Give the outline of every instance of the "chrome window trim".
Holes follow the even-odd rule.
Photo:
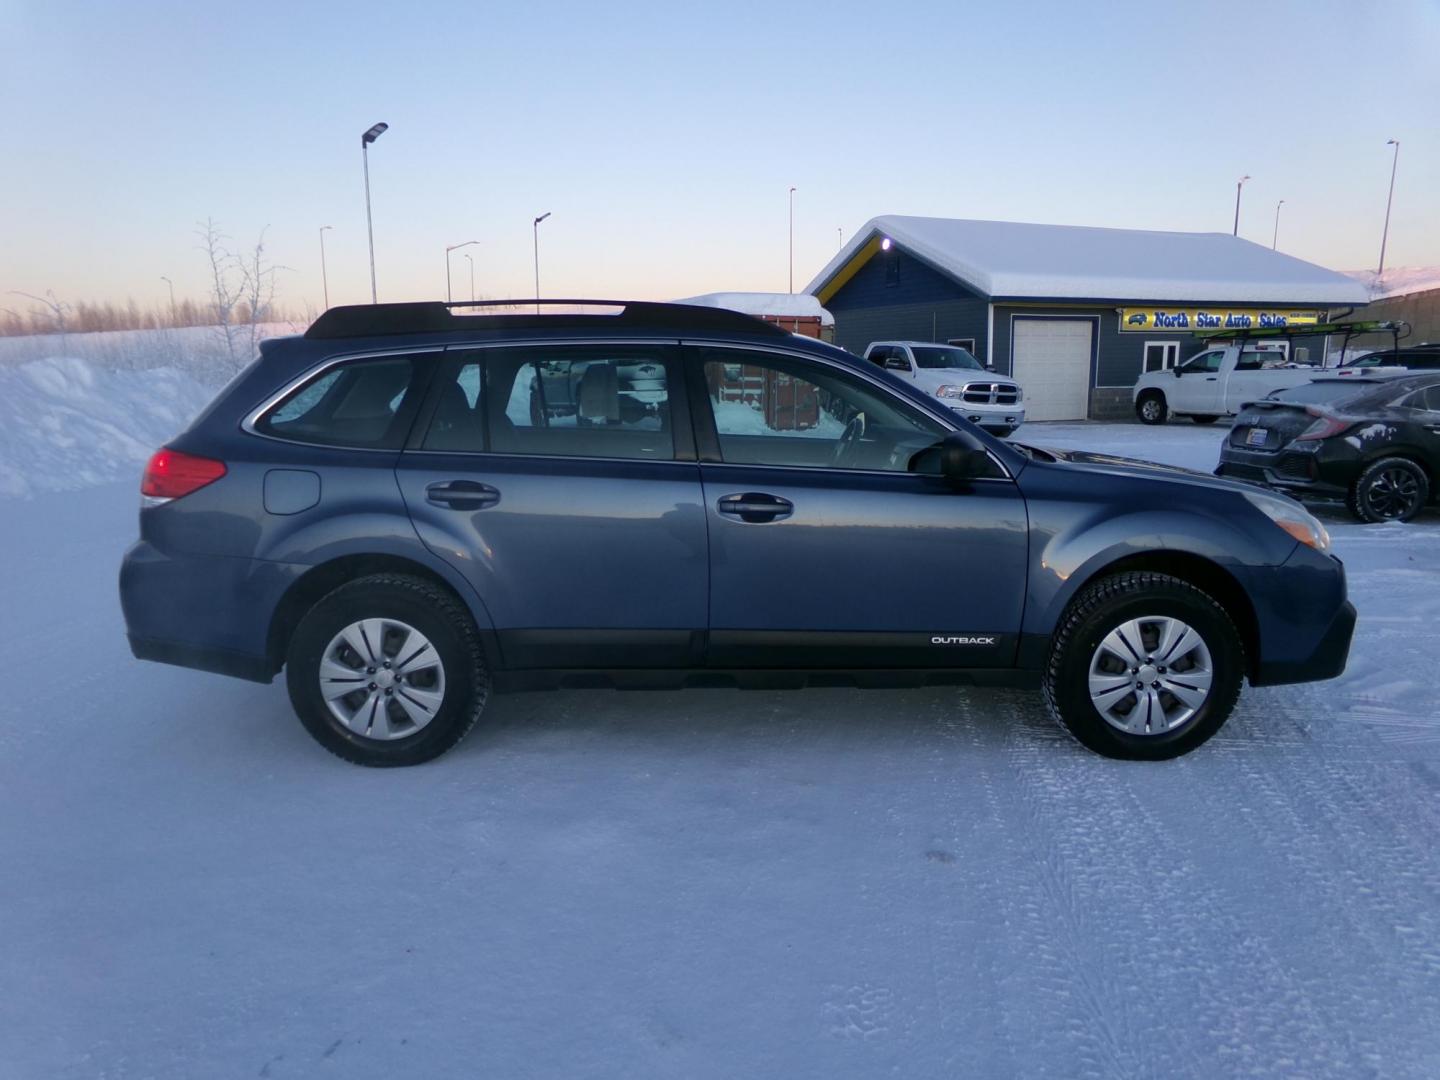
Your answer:
[[[355,361],[431,353],[443,353],[444,346],[431,345],[372,351],[364,351],[332,355],[314,364],[290,380],[278,391],[270,395],[244,417],[240,425],[243,432],[254,437],[291,445],[374,453],[395,454],[400,450],[377,447],[351,446],[338,443],[323,443],[288,438],[260,431],[256,426],[261,417],[298,389],[336,366]]]
[[[862,370],[857,370],[826,357],[805,351],[781,346],[759,346],[748,343],[687,339],[681,339],[681,345],[710,348],[724,348],[780,355],[819,363],[844,375],[851,375],[872,386],[890,398],[898,398],[892,388]],[[886,470],[836,469],[825,466],[785,466],[718,462],[701,462],[706,465],[730,465],[747,468],[786,469],[798,469],[869,475],[930,475]],[[900,398],[901,403],[934,419],[944,428],[952,432],[961,431],[954,425],[952,417],[942,417],[939,413],[906,398]],[[976,477],[976,481],[1014,483],[1014,476],[1004,462],[987,447],[987,456],[1003,473],[1003,477]]]

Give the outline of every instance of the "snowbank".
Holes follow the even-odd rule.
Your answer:
[[[186,425],[213,396],[216,388],[174,367],[111,371],[75,357],[53,357],[14,365],[0,365],[0,497],[28,497],[47,491],[71,490],[132,477],[138,486],[141,467],[151,453]]]

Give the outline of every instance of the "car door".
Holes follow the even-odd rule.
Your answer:
[[[1221,412],[1221,386],[1219,373],[1225,354],[1224,350],[1211,350],[1192,357],[1176,369],[1177,375],[1174,387],[1166,393],[1171,410],[1184,413],[1217,414]]]
[[[824,668],[987,667],[1013,663],[1025,589],[1028,519],[1019,489],[997,464],[996,475],[958,488],[934,474],[909,471],[914,454],[937,443],[951,429],[874,380],[827,360],[777,351],[697,345],[687,348],[687,366],[710,539],[709,662],[719,667]]]
[[[420,539],[468,578],[491,616],[507,666],[519,668],[682,667],[701,663],[707,604],[707,538],[699,475],[675,347],[655,344],[540,344],[450,350],[395,471]]]
[[[1234,368],[1225,381],[1224,411],[1231,414],[1237,413],[1244,403],[1263,398],[1269,391],[1291,383],[1298,384],[1304,380],[1305,373],[1301,372],[1291,375],[1282,371],[1277,374],[1277,365],[1282,364],[1286,358],[1282,352],[1264,352],[1256,350],[1246,350],[1241,352]]]

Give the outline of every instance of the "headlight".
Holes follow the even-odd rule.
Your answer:
[[[965,390],[964,385],[942,385],[935,390],[935,395],[940,398],[962,398]]]
[[[1327,552],[1331,546],[1331,539],[1323,524],[1295,501],[1266,493],[1245,491],[1244,497],[1278,526],[1298,541],[1320,552]]]
[[[1024,400],[1023,395],[1023,389],[1017,384],[1015,387],[1016,403],[1020,402]]]

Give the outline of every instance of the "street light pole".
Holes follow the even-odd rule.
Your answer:
[[[1277,202],[1275,214],[1274,232],[1272,238],[1272,250],[1276,250],[1278,242],[1278,226],[1280,215],[1280,209],[1286,200],[1282,199]]]
[[[450,255],[452,251],[472,245],[478,244],[477,240],[472,240],[445,247],[446,276],[447,294],[447,303],[452,302],[451,289],[451,262]]]
[[[161,275],[160,279],[166,282],[169,289],[171,326],[174,327],[176,320],[176,309],[173,282],[168,276]]]
[[[382,122],[374,125],[362,134],[362,155],[364,170],[367,223],[371,277],[372,281],[372,303],[378,303],[376,280],[369,175],[368,174],[368,146],[388,129],[388,124]]]
[[[467,252],[462,256],[466,258],[469,264],[470,290],[470,301],[473,303],[475,299],[474,280],[474,266],[473,257]]]
[[[1382,242],[1377,273],[1377,282],[1383,274],[1386,247],[1388,239],[1388,231],[1398,158],[1399,140],[1391,139],[1385,144],[1395,146],[1392,162],[1392,172],[1387,200],[1387,204],[1384,227],[1382,234]]]
[[[797,189],[792,185],[789,189],[789,293],[794,294],[793,261],[793,235],[794,213],[794,194]]]
[[[1251,178],[1248,174],[1241,177],[1237,183],[1237,188],[1235,208],[1234,224],[1232,235],[1238,236],[1238,222],[1240,209],[1241,191],[1243,184]]]
[[[324,295],[324,302],[325,308],[327,311],[329,307],[328,294],[328,275],[326,267],[326,261],[324,235],[325,231],[333,228],[333,226],[327,225],[319,228],[320,255],[321,259],[322,275],[322,284]]]
[[[552,214],[548,211],[533,220],[532,225],[534,253],[534,269],[536,314],[540,314],[540,285],[538,251],[538,226]]]
[[[843,233],[843,227],[837,226],[837,251],[843,249],[844,244]]]

